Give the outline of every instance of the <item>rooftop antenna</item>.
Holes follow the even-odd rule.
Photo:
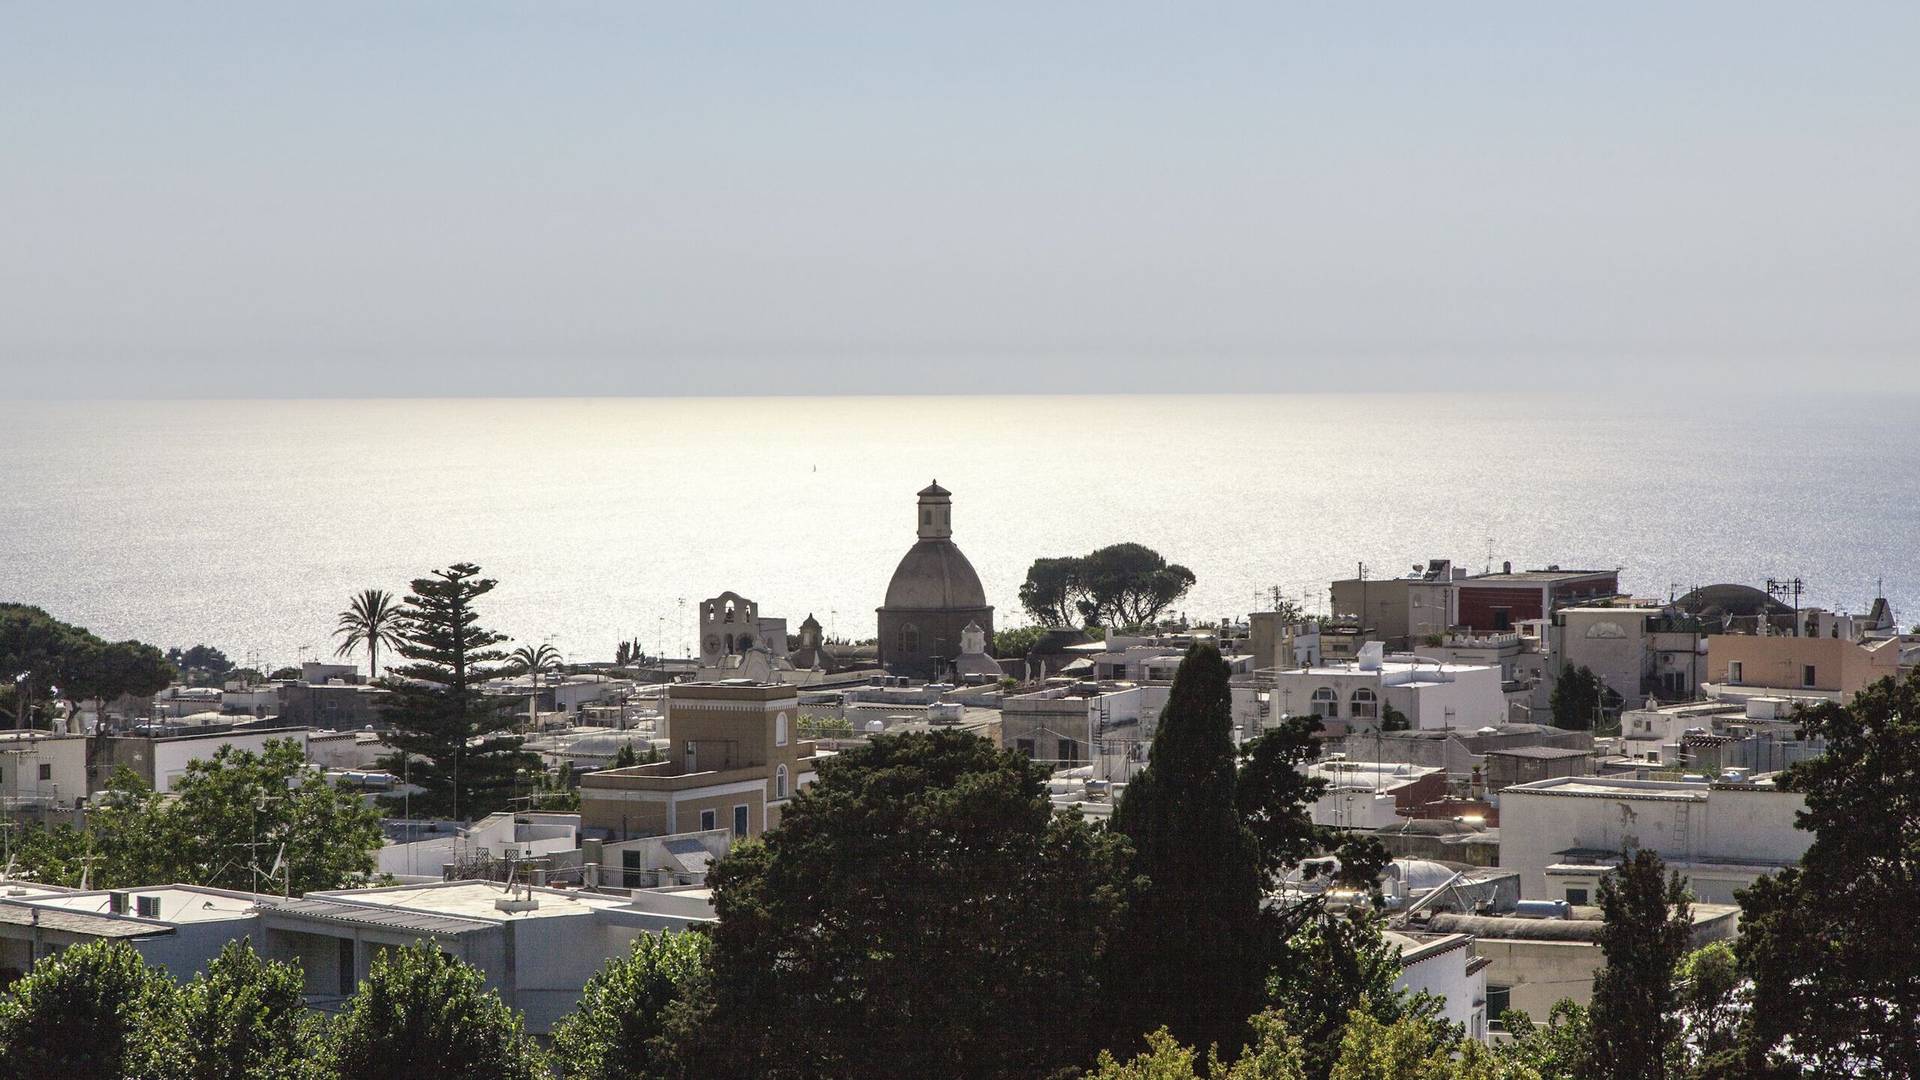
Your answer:
[[[1805,588],[1803,580],[1797,576],[1792,579],[1779,579],[1769,578],[1766,583],[1766,590],[1770,597],[1783,600],[1790,595],[1794,613],[1793,626],[1793,636],[1801,636],[1801,629],[1799,617],[1800,600]]]
[[[1490,534],[1486,537],[1487,549],[1486,561],[1483,573],[1490,575],[1494,559],[1494,537]]]

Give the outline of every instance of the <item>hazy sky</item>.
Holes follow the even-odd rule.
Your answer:
[[[0,22],[0,396],[949,392],[1517,385],[1700,386],[1739,377],[1807,385],[1831,378],[1920,389],[1920,3],[1696,3],[1042,4],[250,3],[4,3]]]

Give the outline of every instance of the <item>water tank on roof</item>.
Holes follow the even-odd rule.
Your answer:
[[[886,729],[886,725],[885,721],[878,719],[873,719],[866,722],[863,729],[870,734],[883,733]]]
[[[1569,919],[1571,914],[1571,906],[1566,900],[1520,900],[1515,904],[1514,915],[1523,917],[1552,919]]]
[[[1500,732],[1497,727],[1490,725],[1479,727],[1476,731],[1476,735],[1496,735]]]

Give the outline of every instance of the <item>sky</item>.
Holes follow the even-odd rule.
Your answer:
[[[1920,4],[1902,3],[1074,3],[36,3],[0,3],[0,399],[1443,389],[1704,389],[1729,385],[1920,390]]]

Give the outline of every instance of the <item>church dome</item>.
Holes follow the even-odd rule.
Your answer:
[[[961,610],[987,607],[984,591],[976,572],[966,557],[950,539],[921,539],[905,555],[894,572],[885,597],[885,607],[889,609]]]

